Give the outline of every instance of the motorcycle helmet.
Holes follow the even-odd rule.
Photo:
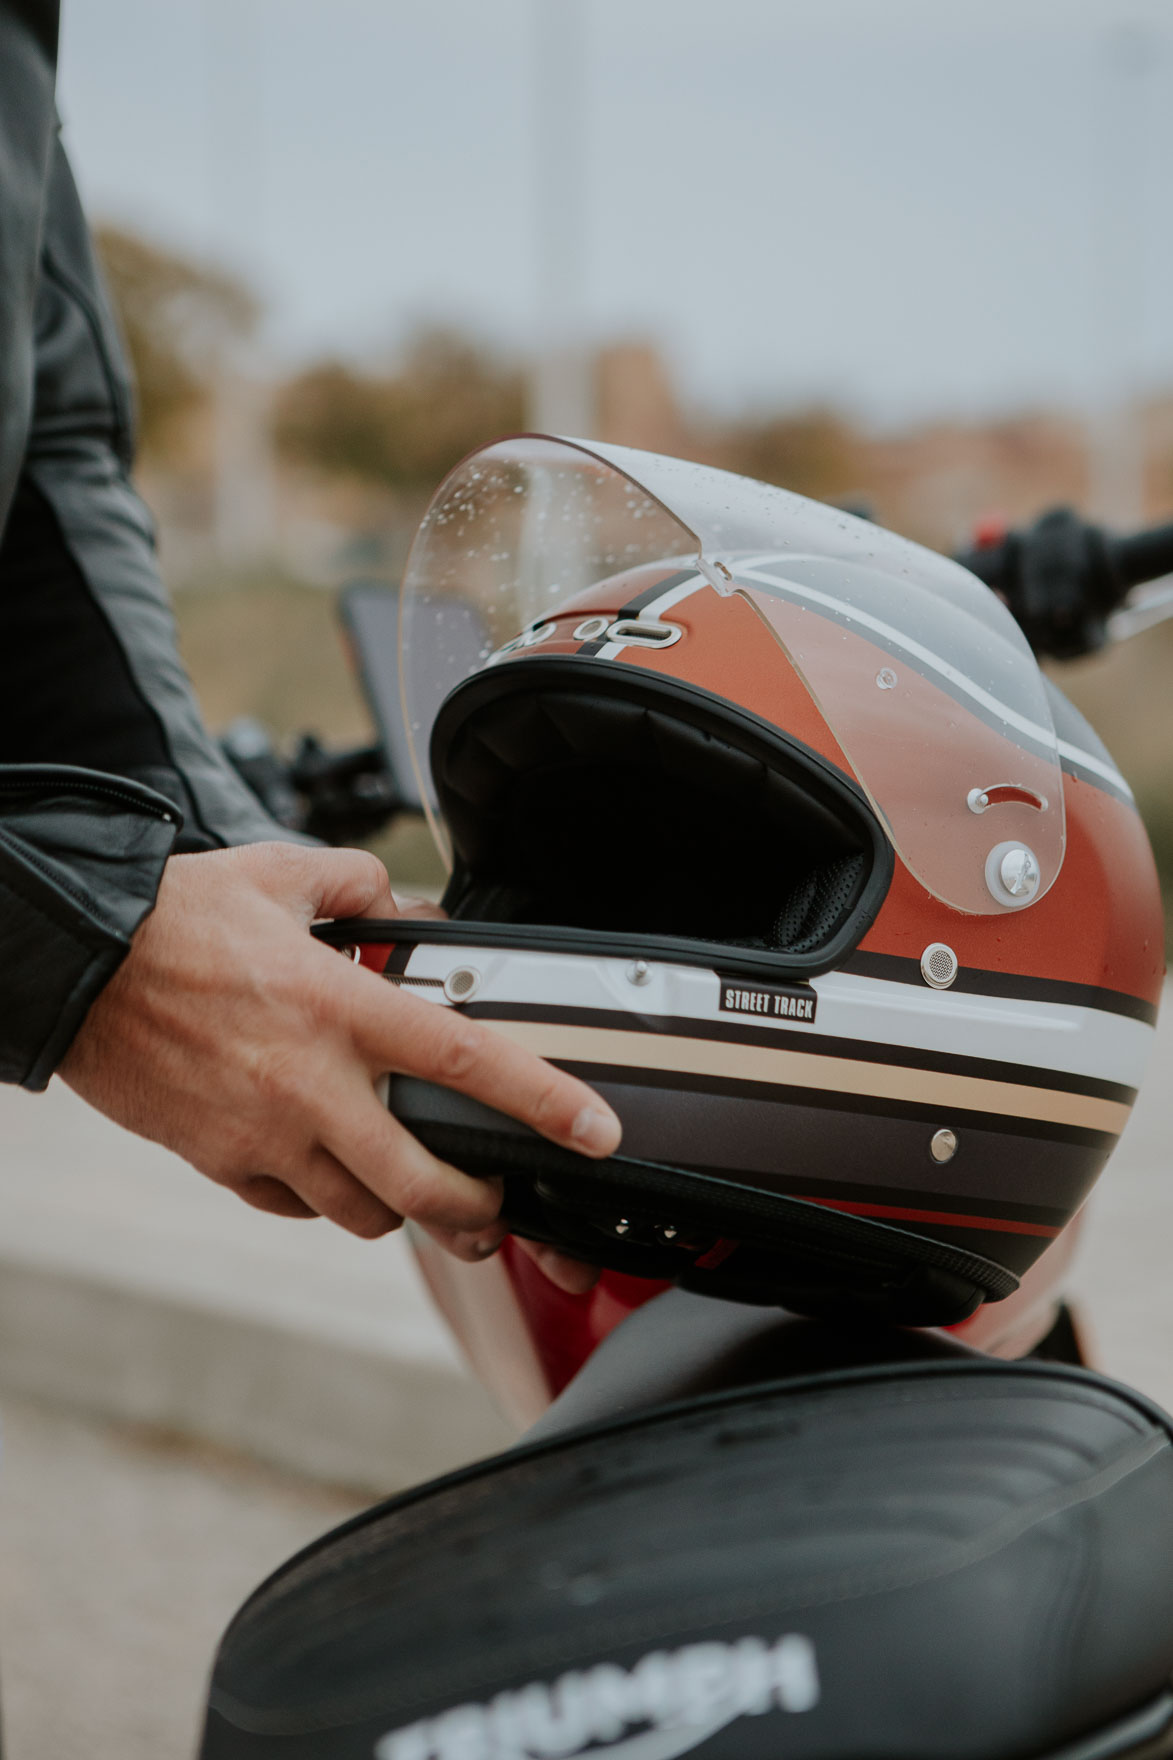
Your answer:
[[[617,1270],[811,1314],[947,1325],[1004,1296],[1076,1214],[1126,1122],[1150,1045],[1163,968],[1161,902],[1151,853],[1125,781],[1090,728],[1042,674],[1009,612],[987,588],[955,563],[848,514],[718,470],[624,448],[522,436],[475,451],[439,487],[415,540],[401,602],[401,692],[418,781],[450,868],[445,921],[341,925],[331,932],[390,980],[462,1009],[593,1084],[621,1116],[625,1137],[610,1161],[586,1162],[469,1099],[406,1077],[391,1081],[392,1108],[436,1152],[473,1173],[503,1174],[513,1230]]]

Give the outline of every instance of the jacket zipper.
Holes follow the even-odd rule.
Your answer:
[[[5,776],[0,769],[0,795],[23,790],[44,789],[56,783],[68,792],[90,794],[99,798],[117,801],[147,812],[163,822],[174,823],[177,815],[174,811],[166,811],[153,803],[116,786],[102,784],[88,780],[77,781],[51,776],[13,778]]]
[[[20,858],[53,887],[71,898],[97,926],[110,935],[110,926],[102,922],[95,909],[96,901],[56,874],[34,851],[26,848]],[[177,813],[166,811],[117,786],[85,780],[68,784],[74,793],[87,793],[96,797],[121,802],[147,812],[160,821],[171,824],[176,823]],[[54,778],[42,772],[40,778],[28,776],[16,778],[4,775],[0,767],[0,794],[46,788]],[[0,822],[0,841],[3,841],[3,826]]]

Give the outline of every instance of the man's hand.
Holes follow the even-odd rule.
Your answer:
[[[263,844],[169,860],[154,911],[136,932],[128,957],[94,1005],[62,1065],[60,1075],[86,1101],[122,1125],[173,1150],[256,1207],[286,1216],[322,1216],[363,1237],[377,1237],[412,1217],[461,1258],[484,1258],[502,1240],[500,1183],[473,1179],[435,1158],[390,1115],[375,1095],[375,1082],[387,1071],[407,1073],[460,1090],[516,1117],[556,1143],[598,1158],[619,1145],[620,1122],[593,1090],[470,1019],[390,986],[307,934],[315,918],[399,914],[381,862],[365,852]],[[544,1249],[534,1254],[565,1287],[589,1288],[592,1272]]]

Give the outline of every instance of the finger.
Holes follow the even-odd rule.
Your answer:
[[[315,915],[336,918],[354,916],[394,916],[399,914],[384,864],[369,851],[346,849],[319,852],[328,865],[323,868],[315,889]]]
[[[585,1155],[602,1158],[613,1153],[620,1143],[621,1125],[614,1113],[591,1088],[511,1041],[503,1033],[448,1008],[388,988],[372,976],[370,983],[355,983],[351,990],[355,1037],[372,1061],[372,1068],[397,1070],[458,1090],[520,1120],[550,1140]]]
[[[443,1249],[459,1259],[471,1263],[484,1262],[496,1254],[509,1232],[505,1225],[497,1221],[489,1229],[476,1232],[448,1230],[425,1224],[423,1229]]]
[[[319,1117],[318,1127],[324,1145],[370,1192],[401,1215],[448,1232],[479,1235],[489,1230],[497,1219],[504,1191],[500,1180],[472,1178],[434,1156],[384,1108],[358,1071],[352,1080],[334,1081],[329,1094],[329,1112]]]
[[[306,1204],[282,1181],[272,1176],[257,1175],[245,1178],[233,1187],[237,1196],[253,1207],[271,1214],[298,1219],[317,1219],[318,1212]]]
[[[288,1177],[299,1198],[314,1211],[349,1232],[366,1239],[378,1238],[400,1227],[404,1215],[369,1186],[326,1148],[319,1148],[310,1155],[303,1167]]]
[[[517,1237],[517,1245],[540,1269],[553,1284],[567,1293],[575,1295],[587,1294],[598,1283],[601,1273],[600,1268],[575,1259],[546,1244]]]
[[[265,891],[307,924],[317,919],[350,917],[363,914],[393,916],[398,914],[384,865],[371,851],[312,848],[291,844],[274,843],[241,847],[232,853],[236,861],[252,872]]]
[[[436,920],[447,920],[447,914],[437,903],[414,895],[397,895],[395,897],[395,914],[408,918]]]

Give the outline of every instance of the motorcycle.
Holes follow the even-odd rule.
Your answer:
[[[417,538],[403,592],[352,589],[343,611],[381,739],[361,756],[302,750],[301,798],[329,800],[315,827],[369,824],[374,810],[423,812],[453,866],[446,920],[320,924],[319,937],[389,981],[481,1018],[594,1081],[624,1119],[622,1150],[590,1168],[485,1107],[419,1081],[389,1077],[387,1103],[429,1147],[473,1172],[503,1176],[511,1229],[604,1268],[587,1296],[559,1290],[511,1237],[493,1262],[467,1267],[414,1240],[428,1285],[479,1376],[527,1432],[515,1449],[386,1502],[305,1550],[257,1591],[229,1626],[214,1666],[203,1760],[676,1760],[1100,1760],[1173,1754],[1173,1422],[1148,1401],[1089,1369],[1062,1289],[1085,1195],[1122,1124],[1151,1032],[1161,971],[1128,930],[1153,919],[1152,864],[1112,759],[1040,675],[1000,596],[1037,651],[1076,653],[1170,613],[1167,593],[1126,605],[1130,588],[1173,571],[1173,529],[1117,541],[1064,513],[947,563],[856,518],[676,460],[530,437],[475,452],[441,487]],[[1080,948],[1049,949],[1044,902],[1065,862],[1089,874]],[[795,858],[783,822],[819,857],[765,934],[753,874]],[[793,688],[804,739],[771,746],[765,714],[741,710],[758,655],[768,672],[759,704]],[[891,901],[908,884],[941,937],[915,948]],[[592,858],[607,822],[631,856],[616,888]],[[725,935],[710,903],[734,874],[742,916]],[[691,871],[670,899],[643,879],[664,858]],[[686,790],[711,767],[703,825]]]

